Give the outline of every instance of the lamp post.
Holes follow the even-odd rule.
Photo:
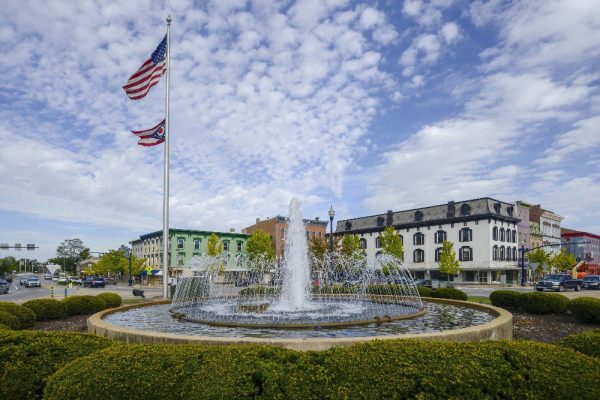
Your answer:
[[[333,243],[333,221],[335,214],[335,212],[331,205],[329,212],[328,213],[330,220],[330,271],[333,271],[333,250],[334,252]]]
[[[130,247],[125,247],[124,250],[124,255],[126,259],[127,257],[129,264],[129,275],[128,286],[133,286],[132,271],[132,253],[133,255],[132,249],[128,248]]]

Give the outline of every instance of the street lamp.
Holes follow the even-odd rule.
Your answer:
[[[330,220],[330,271],[333,271],[333,225],[333,221],[335,214],[335,212],[331,205],[329,212],[328,212]]]
[[[128,247],[123,246],[122,249],[124,250],[124,254],[125,258],[127,258],[129,262],[129,275],[128,286],[133,286],[132,271],[132,258],[133,252],[131,251],[133,250]]]

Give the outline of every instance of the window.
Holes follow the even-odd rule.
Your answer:
[[[459,231],[459,241],[462,242],[467,242],[472,241],[472,230],[469,228],[464,228]]]
[[[473,252],[471,247],[467,246],[464,246],[460,248],[459,253],[459,261],[473,261]]]
[[[237,241],[237,251],[240,252],[242,251],[243,243],[242,241]]]
[[[178,238],[177,241],[177,247],[178,249],[182,249],[184,248],[184,244],[185,240],[184,238]]]
[[[345,229],[347,230],[351,230],[352,226],[352,222],[348,221],[345,224]]]
[[[498,229],[495,225],[492,232],[493,234],[493,240],[498,240]]]
[[[399,234],[399,237],[402,244],[404,244],[403,240],[403,236]]]
[[[505,259],[505,248],[504,246],[500,246],[499,256],[499,260],[502,261],[506,260]]]
[[[285,238],[285,228],[281,228],[281,239],[284,240]]]
[[[315,239],[316,237],[316,232],[314,231],[312,231],[312,239]]]
[[[506,261],[511,261],[512,255],[511,249],[512,248],[508,247],[506,249]]]
[[[501,210],[501,204],[497,202],[497,203],[494,204],[494,207],[496,214],[500,214]]]
[[[223,250],[225,251],[229,251],[229,240],[224,240],[223,243]]]
[[[423,219],[423,213],[420,211],[416,211],[414,217],[416,222],[421,222]]]
[[[500,228],[499,233],[499,240],[503,242],[505,241],[505,232],[504,228]]]
[[[309,240],[309,236],[310,232],[308,231],[306,231],[306,239]]]
[[[442,243],[446,240],[447,236],[446,232],[442,230],[438,230],[435,234],[434,238],[435,243]]]
[[[318,238],[322,238],[322,232],[319,231],[318,234]]]
[[[518,260],[517,253],[517,248],[515,247],[514,246],[512,250],[513,254],[513,260],[516,261]]]
[[[413,261],[416,263],[424,262],[424,250],[420,249],[416,249],[413,253]]]
[[[366,249],[367,245],[366,239],[362,238],[359,240],[360,248],[362,249]]]
[[[499,257],[499,250],[497,245],[495,245],[494,247],[493,245],[492,259],[495,261],[497,261]]]
[[[440,247],[435,249],[435,262],[439,262],[442,252],[442,248]]]
[[[378,217],[377,218],[376,223],[378,227],[382,227],[384,224],[384,217],[380,216]]]
[[[517,242],[517,232],[516,230],[512,230],[512,242],[515,243]]]
[[[184,264],[184,254],[180,253],[177,256],[177,265],[179,266],[183,266]]]
[[[510,216],[512,217],[514,213],[514,208],[513,206],[509,206],[508,208],[507,206],[507,211],[509,215]]]
[[[381,244],[381,240],[379,236],[377,238],[376,236],[375,244],[376,248],[380,248],[382,247]]]
[[[423,245],[424,243],[424,234],[418,232],[414,234],[413,239],[413,245]]]
[[[463,204],[461,207],[461,215],[464,216],[470,215],[471,209],[471,207],[467,204]]]
[[[196,250],[200,249],[200,247],[201,239],[194,239],[194,249]]]

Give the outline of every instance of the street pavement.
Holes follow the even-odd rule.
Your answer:
[[[465,286],[457,285],[454,287],[465,292],[468,296],[489,297],[490,293],[497,290],[508,290],[520,292],[534,292],[534,286],[501,286],[497,285]],[[584,297],[589,297],[600,298],[600,290],[581,290],[577,292],[573,290],[559,292],[569,298]],[[552,294],[557,292],[548,292]]]

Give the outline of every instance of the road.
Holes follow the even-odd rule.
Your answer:
[[[497,286],[463,286],[457,285],[456,288],[465,292],[468,296],[489,297],[490,293],[497,290],[508,290],[520,292],[533,292],[534,290],[533,286],[528,286],[524,287],[518,286],[505,287]],[[600,290],[582,290],[578,292],[571,290],[559,292],[569,298],[584,297],[591,297],[600,298]],[[557,293],[555,292],[546,292],[549,293]]]

